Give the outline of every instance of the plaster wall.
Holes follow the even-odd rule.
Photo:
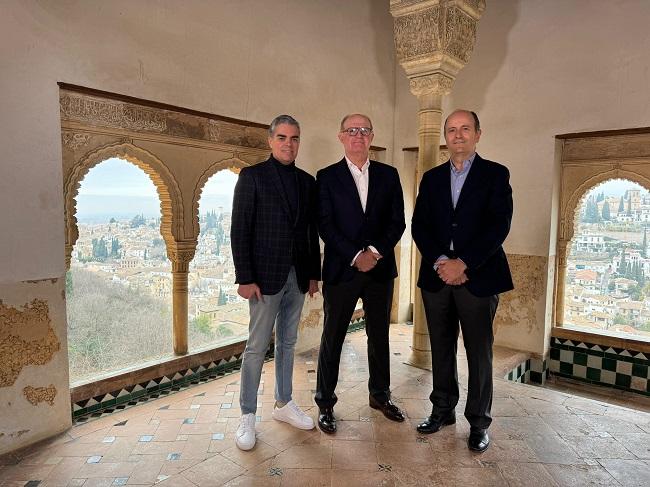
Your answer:
[[[546,350],[550,329],[558,192],[558,161],[555,134],[649,126],[650,98],[646,89],[650,84],[650,34],[646,25],[650,12],[650,3],[638,0],[596,1],[585,0],[536,2],[523,0],[488,1],[487,8],[479,24],[476,46],[470,62],[458,75],[452,94],[444,100],[445,115],[458,106],[476,110],[481,120],[483,133],[478,149],[482,156],[504,163],[510,168],[515,207],[512,229],[504,247],[514,265],[516,291],[503,296],[496,343],[541,354]],[[395,118],[404,122],[400,133],[411,134],[409,145],[417,145],[417,122],[413,113],[413,102],[400,103],[407,95],[408,87],[398,83],[398,113]],[[503,306],[508,299],[512,305]]]
[[[312,172],[339,159],[343,153],[336,137],[341,116],[358,110],[372,116],[376,133],[374,144],[388,148],[385,159],[392,162],[394,142],[395,66],[391,18],[387,1],[363,0],[356,1],[252,0],[190,1],[180,4],[174,1],[75,1],[48,2],[4,0],[0,17],[0,122],[0,209],[0,224],[3,231],[0,240],[0,301],[23,312],[35,297],[29,281],[57,280],[58,291],[40,291],[59,346],[47,363],[22,368],[15,386],[0,386],[3,412],[0,428],[0,454],[67,428],[70,422],[66,343],[65,307],[62,295],[65,269],[60,115],[58,81],[245,120],[267,123],[279,113],[290,113],[301,122],[303,139],[297,164]],[[32,406],[24,400],[20,387],[36,385],[35,378],[57,387],[55,403],[38,403],[46,414],[30,414]],[[34,318],[20,321],[23,334],[43,324]],[[8,333],[16,327],[4,314],[0,316],[0,333]],[[314,337],[318,315],[308,308],[304,311]],[[11,428],[25,430],[17,435]]]

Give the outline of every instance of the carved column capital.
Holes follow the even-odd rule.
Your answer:
[[[410,78],[409,84],[411,93],[417,97],[430,94],[439,95],[446,95],[451,92],[455,79],[442,73],[439,73],[430,75],[414,77]]]
[[[185,273],[189,272],[189,265],[194,257],[197,245],[197,241],[188,241],[184,242],[176,242],[167,245],[167,255],[172,264],[172,272],[176,273],[181,272]]]

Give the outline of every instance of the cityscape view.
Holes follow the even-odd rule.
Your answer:
[[[586,194],[576,214],[576,226],[568,259],[565,285],[564,324],[602,332],[635,338],[650,339],[650,254],[648,228],[650,224],[650,194],[642,187],[629,181],[613,180],[599,185]]]
[[[160,202],[154,185],[144,172],[128,162],[113,157],[93,168],[82,182],[77,199],[77,213],[79,237],[73,249],[70,269],[66,279],[70,380],[77,383],[172,354],[172,284],[171,263],[167,258],[165,244],[160,233]],[[237,175],[225,169],[214,175],[205,185],[199,204],[200,233],[195,257],[190,266],[189,279],[189,351],[246,339],[248,331],[248,305],[237,295],[229,239],[232,198]]]

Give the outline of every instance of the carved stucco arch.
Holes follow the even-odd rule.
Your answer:
[[[597,186],[610,180],[623,179],[636,183],[650,190],[650,179],[641,174],[617,168],[597,174],[583,181],[572,193],[567,202],[562,219],[563,224],[562,229],[561,239],[568,243],[572,241],[575,229],[575,218],[581,204],[589,191]]]
[[[199,202],[206,183],[212,176],[224,169],[230,170],[237,174],[239,173],[241,169],[251,165],[251,164],[235,156],[212,163],[200,176],[195,187],[192,202],[192,222],[193,238],[197,239],[200,232],[199,215]]]
[[[79,236],[76,214],[77,198],[81,182],[93,167],[110,158],[118,158],[131,163],[144,171],[149,177],[155,186],[160,200],[161,218],[160,230],[168,249],[172,243],[183,239],[183,202],[179,185],[165,164],[153,154],[130,143],[122,143],[105,146],[87,154],[76,162],[64,184],[64,213],[66,229],[65,243],[66,261],[66,269],[70,267],[71,256],[73,248]]]

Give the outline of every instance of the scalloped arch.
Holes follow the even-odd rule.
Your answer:
[[[252,165],[235,156],[235,157],[228,158],[212,163],[200,176],[195,187],[192,202],[192,222],[193,238],[197,239],[200,232],[199,215],[199,201],[206,183],[213,175],[222,170],[228,169],[238,174],[241,169],[250,165]]]
[[[66,229],[66,267],[70,268],[71,253],[79,235],[76,214],[77,197],[81,182],[92,168],[109,158],[115,157],[130,162],[144,171],[155,185],[160,201],[161,217],[161,224],[160,231],[167,245],[175,241],[183,240],[183,203],[180,188],[172,174],[162,161],[153,154],[130,143],[120,143],[102,147],[86,155],[75,163],[64,185],[64,213]]]
[[[575,189],[567,201],[562,218],[564,225],[565,234],[563,235],[564,239],[567,243],[573,239],[575,228],[575,217],[579,205],[590,190],[600,184],[612,179],[624,179],[641,185],[647,189],[650,189],[650,179],[641,174],[617,168],[598,174],[586,180],[579,186]]]

